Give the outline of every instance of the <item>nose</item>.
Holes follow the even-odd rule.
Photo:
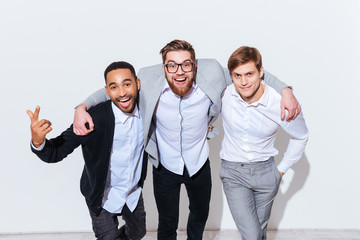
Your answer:
[[[241,76],[240,80],[240,84],[244,86],[247,85],[248,82],[246,76]]]
[[[119,86],[118,95],[120,97],[124,97],[126,94],[126,92],[124,88],[120,87]]]
[[[180,75],[183,74],[184,74],[184,72],[181,65],[178,65],[178,69],[177,69],[176,73]]]

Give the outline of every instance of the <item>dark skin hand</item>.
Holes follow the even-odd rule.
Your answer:
[[[39,116],[40,108],[38,105],[33,113],[30,109],[26,111],[31,120],[30,129],[31,127],[32,142],[35,147],[39,147],[45,140],[46,134],[47,134],[52,130],[51,125],[52,125],[50,121],[45,119],[39,120]]]

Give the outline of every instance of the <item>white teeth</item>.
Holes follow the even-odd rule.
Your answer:
[[[121,100],[118,101],[122,102],[125,102],[129,100],[129,98]]]
[[[185,81],[186,78],[181,78],[179,79],[174,79],[177,81]]]

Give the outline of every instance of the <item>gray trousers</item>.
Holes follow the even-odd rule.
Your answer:
[[[267,225],[269,220],[272,206],[274,199],[278,191],[279,185],[281,181],[281,177],[273,157],[268,160],[263,162],[247,163],[232,162],[224,160],[222,160],[220,172],[220,177],[222,181],[224,190],[231,213],[238,229],[242,236],[243,240],[266,240],[266,235]]]

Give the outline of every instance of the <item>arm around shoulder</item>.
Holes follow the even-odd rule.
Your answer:
[[[94,124],[91,117],[88,113],[87,110],[92,107],[93,107],[102,102],[104,102],[108,100],[109,99],[104,88],[102,88],[95,92],[87,98],[79,105],[76,107],[74,115],[73,128],[74,133],[81,136],[88,135],[92,130],[93,132]],[[86,123],[88,123],[89,127],[89,128],[86,127]]]
[[[264,79],[265,83],[269,85],[273,88],[279,93],[280,93],[282,97],[281,102],[281,119],[285,119],[285,109],[288,110],[288,115],[286,118],[287,122],[295,119],[301,111],[301,108],[297,100],[292,91],[291,87],[286,84],[278,79],[277,77],[268,72],[264,70]]]
[[[281,92],[284,88],[288,88],[289,86],[285,83],[281,81],[275,76],[269,72],[268,73],[265,69],[263,79],[265,82],[267,84],[273,88],[279,93],[281,93]]]

